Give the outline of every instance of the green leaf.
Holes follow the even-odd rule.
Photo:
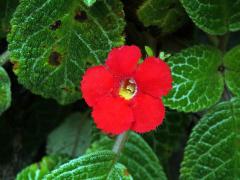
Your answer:
[[[47,149],[47,153],[50,154],[66,154],[70,156],[71,157],[76,157],[82,155],[90,145],[91,141],[92,124],[90,119],[85,115],[79,113],[75,113],[71,115],[68,118],[48,136]]]
[[[97,179],[116,180],[114,179],[132,180],[131,176],[128,172],[125,166],[115,161],[116,155],[116,154],[110,151],[101,151],[93,153],[92,153],[82,156],[67,163],[61,166],[53,171],[44,178],[45,180],[49,180],[53,179],[55,180],[70,179],[76,179],[80,180],[87,179]]]
[[[84,3],[89,7],[93,5],[96,1],[97,0],[83,0]]]
[[[225,81],[227,86],[234,95],[239,96],[240,96],[240,59],[240,45],[232,49],[228,52],[227,53],[224,57],[224,65],[225,69],[224,73],[225,77]]]
[[[147,46],[144,47],[147,55],[150,56],[154,56],[154,53],[151,47]]]
[[[223,92],[224,83],[223,78],[221,74],[218,70],[218,67],[222,64],[221,58],[222,60],[221,54],[218,50],[211,47],[205,46],[195,46],[190,48],[186,49],[179,53],[174,56],[170,57],[168,62],[171,68],[173,79],[173,88],[167,97],[164,98],[165,105],[171,108],[179,111],[190,112],[196,112],[208,108],[218,102]]]
[[[99,64],[104,62],[108,52],[114,47],[124,44],[124,39],[122,33],[124,28],[123,9],[121,2],[118,0],[108,0],[98,1],[90,8],[86,7],[82,1],[74,0],[67,1],[63,0],[40,0],[36,1],[26,0],[22,0],[15,13],[11,22],[12,28],[11,33],[8,38],[9,43],[9,49],[11,53],[11,59],[15,66],[14,70],[18,77],[19,82],[36,94],[39,94],[47,98],[53,98],[62,104],[67,104],[75,101],[80,98],[79,84],[82,75],[88,66]]]
[[[43,176],[44,176],[50,172],[52,170],[63,163],[66,162],[67,158],[66,157],[54,156],[45,156],[39,163],[35,163],[29,166],[24,169],[17,175],[16,180],[42,180]]]
[[[125,165],[128,169],[133,178],[137,180],[146,179],[151,180],[159,179],[163,180],[166,179],[165,173],[164,172],[157,157],[152,150],[140,135],[137,134],[132,132],[129,132],[129,137],[124,147],[120,156],[119,162]],[[103,138],[96,142],[92,144],[91,148],[87,151],[88,153],[95,152],[102,150],[111,150],[114,144],[114,140],[106,136],[103,137]]]
[[[235,98],[230,101],[221,103],[216,106],[212,109],[200,120],[198,124],[193,130],[185,150],[184,159],[181,169],[181,179],[207,179],[211,180],[216,179],[239,179],[240,175],[240,143],[240,99]]]
[[[1,0],[0,3],[0,9],[1,7],[0,16],[0,38],[5,37],[6,35],[10,30],[10,20],[15,9],[18,4],[18,0]]]
[[[0,66],[0,115],[6,110],[8,109],[11,104],[11,83],[8,75],[6,71]]]
[[[210,34],[217,35],[221,35],[226,33],[230,31],[235,31],[240,30],[240,0],[218,0],[214,1],[194,0],[180,0],[182,3],[188,14],[195,24],[201,29],[206,32]]]
[[[172,32],[176,30],[178,28],[184,23],[186,18],[184,10],[178,0],[146,0],[140,7],[137,12],[138,16],[138,17],[143,23],[146,27],[154,25],[157,26],[162,29],[163,32]]]

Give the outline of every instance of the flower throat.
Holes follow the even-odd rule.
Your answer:
[[[136,83],[134,79],[126,79],[122,81],[120,87],[119,91],[119,95],[125,99],[128,100],[132,99],[135,95],[137,91],[137,88]]]

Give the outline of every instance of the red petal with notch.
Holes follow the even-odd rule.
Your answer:
[[[158,58],[153,57],[149,57],[145,59],[143,63],[139,65],[135,74],[135,79],[137,83],[139,89],[143,92],[156,97],[160,97],[164,95],[167,95],[168,93],[172,88],[172,78],[170,69],[167,63]]]
[[[89,68],[85,73],[81,82],[81,89],[83,97],[89,106],[93,106],[98,100],[101,97],[111,93],[113,90],[114,85],[114,81],[113,77],[109,71],[107,70],[105,66],[96,66]]]
[[[161,100],[160,99],[156,99],[146,94],[138,94],[134,100],[132,105],[134,117],[134,123],[131,129],[139,133],[144,133],[153,130],[162,123],[165,115],[165,111],[164,106]]]
[[[92,116],[98,128],[102,130],[106,133],[117,134],[119,134],[130,129],[130,127],[133,122],[133,114],[132,110],[124,99],[116,97],[105,97],[100,100],[99,101],[93,108]]]
[[[108,66],[110,71],[116,76],[121,76],[119,77],[125,76],[129,76],[136,70],[137,64],[139,60],[141,57],[141,53],[140,49],[136,46],[123,46],[119,48],[115,48],[110,52],[106,61],[106,65]]]

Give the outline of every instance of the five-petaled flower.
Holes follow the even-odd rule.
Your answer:
[[[92,116],[98,128],[102,129],[105,133],[118,134],[128,130],[132,130],[141,133],[147,132],[153,130],[162,123],[165,115],[165,110],[162,102],[161,97],[168,94],[172,87],[172,80],[170,68],[165,62],[158,58],[154,57],[147,57],[140,65],[138,62],[141,57],[141,52],[139,48],[135,46],[123,46],[119,48],[115,48],[110,52],[106,61],[106,65],[102,65],[94,66],[88,69],[87,70],[81,82],[81,90],[84,98],[88,105],[93,107]]]

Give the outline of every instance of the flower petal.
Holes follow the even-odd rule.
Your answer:
[[[158,97],[165,95],[169,94],[168,93],[172,88],[172,78],[170,69],[166,62],[163,61],[158,58],[153,57],[149,57],[141,64],[139,66],[135,74],[135,79],[137,83],[139,89],[143,92],[153,96]]]
[[[96,66],[89,68],[85,73],[81,82],[81,89],[83,97],[89,106],[93,106],[97,101],[99,97],[100,98],[110,93],[113,89],[114,85],[114,81],[113,77],[109,71],[103,66]]]
[[[146,94],[140,94],[136,96],[136,97],[133,101],[133,105],[132,105],[134,117],[135,122],[131,128],[133,130],[139,133],[144,133],[153,130],[162,123],[165,115],[165,110],[162,102],[160,99],[156,99]]]
[[[130,127],[133,121],[133,116],[132,109],[128,106],[126,101],[120,98],[116,97],[106,97],[102,99],[93,107],[93,109],[92,116],[98,128],[103,130],[105,133],[118,134],[119,134],[130,129]]]
[[[110,68],[109,69],[114,75],[119,76],[130,76],[135,70],[137,66],[138,61],[141,57],[141,53],[140,49],[136,46],[123,46],[119,48],[115,48],[110,52],[106,61],[106,65]]]

